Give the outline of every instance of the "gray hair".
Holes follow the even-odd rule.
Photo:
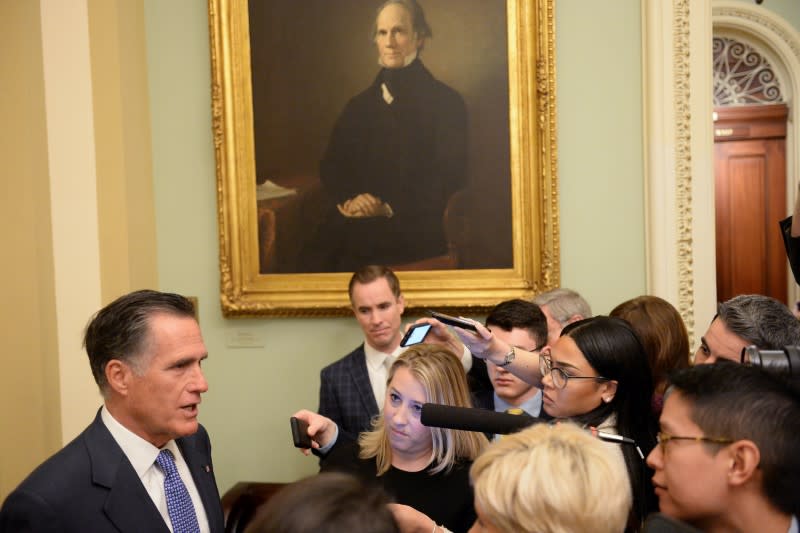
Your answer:
[[[761,349],[781,349],[786,346],[800,344],[800,323],[783,303],[773,298],[761,295],[752,294],[737,296],[718,305],[716,318],[720,319],[729,331]]]
[[[592,315],[591,309],[588,303],[580,294],[573,290],[565,288],[557,288],[538,294],[532,301],[541,307],[547,305],[551,316],[563,326],[566,325],[570,318],[579,314],[582,318],[590,318]]]

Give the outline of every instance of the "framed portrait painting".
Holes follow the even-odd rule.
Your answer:
[[[366,264],[383,264],[398,272],[408,307],[480,312],[502,300],[530,295],[559,285],[558,204],[556,162],[553,0],[336,0],[208,0],[211,36],[213,128],[216,153],[222,309],[226,316],[321,316],[348,313],[347,282],[353,271]]]

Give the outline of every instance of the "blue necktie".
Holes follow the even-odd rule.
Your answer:
[[[199,526],[196,514],[189,494],[177,470],[172,452],[165,449],[160,452],[156,461],[165,475],[164,486],[168,512],[174,533],[199,533]]]

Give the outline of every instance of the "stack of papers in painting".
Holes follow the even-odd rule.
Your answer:
[[[296,189],[283,187],[269,180],[266,181],[266,182],[256,187],[257,191],[257,200],[263,200],[279,198],[296,194],[297,193]]]

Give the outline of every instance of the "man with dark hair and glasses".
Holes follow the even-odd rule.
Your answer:
[[[761,533],[798,533],[797,517],[800,513],[800,395],[790,384],[756,367],[721,362],[713,365],[702,365],[674,372],[671,376],[660,421],[659,443],[648,456],[646,463],[655,470],[653,480],[661,513],[686,522],[704,531],[757,531]]]

